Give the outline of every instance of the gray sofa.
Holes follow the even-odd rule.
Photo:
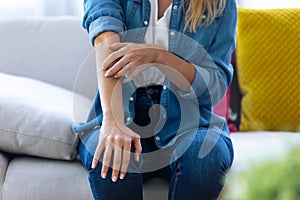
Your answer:
[[[86,32],[81,27],[80,18],[57,17],[59,18],[0,19],[0,73],[26,77],[45,82],[76,93],[82,97],[91,101],[96,88],[95,73],[94,64],[92,58],[84,61],[86,57],[93,56]],[[46,156],[40,152],[30,155],[28,148],[24,150],[24,155],[19,151],[0,146],[0,200],[13,200],[20,199],[31,200],[50,199],[83,200],[92,199],[87,179],[87,173],[78,159],[71,161],[55,155],[52,159],[50,154]],[[300,135],[289,133],[274,133],[265,132],[261,133],[233,133],[232,138],[235,149],[235,159],[230,174],[238,174],[249,169],[249,163],[260,163],[270,159],[279,159],[287,153],[291,148],[300,144]],[[167,200],[168,183],[160,179],[151,179],[144,184],[144,200]],[[73,100],[69,98],[69,104],[73,105],[75,112],[73,121],[83,120],[85,116],[76,117],[76,110],[80,107],[75,94]],[[225,199],[234,199],[234,191],[229,185],[221,196]],[[11,142],[3,138],[5,133],[0,131],[0,137],[3,144]],[[8,80],[5,84],[0,85],[0,89],[7,88],[11,84]],[[32,90],[31,95],[41,96]],[[82,109],[87,111],[88,104]],[[22,150],[22,144],[18,144]],[[38,146],[42,150],[44,146]],[[74,145],[79,142],[75,140]]]

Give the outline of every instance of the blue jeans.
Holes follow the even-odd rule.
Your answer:
[[[129,172],[123,180],[119,180],[115,183],[110,179],[112,170],[110,169],[106,179],[102,179],[100,175],[102,166],[100,162],[95,169],[91,168],[93,157],[93,153],[97,146],[99,134],[99,129],[95,129],[84,136],[79,145],[79,154],[83,164],[89,173],[88,178],[93,195],[96,200],[115,200],[119,199],[126,200],[143,200],[142,186],[143,182],[153,177],[158,176],[163,178],[169,180],[169,200],[204,200],[217,199],[224,184],[226,172],[231,166],[233,159],[233,149],[230,139],[221,135],[211,151],[204,158],[199,158],[199,151],[206,135],[207,130],[203,129],[199,129],[193,138],[186,151],[173,161],[160,169],[145,172],[144,168],[156,160],[145,160],[141,163],[137,163],[132,159],[129,165]],[[148,87],[137,90],[136,113],[134,122],[141,127],[147,126],[148,130],[152,128],[146,125],[150,124],[149,109],[153,104],[159,104],[159,100],[161,87]],[[154,141],[154,136],[148,135],[141,137],[143,153],[151,152],[159,150]],[[158,118],[159,112],[156,110],[152,110],[152,119]],[[176,145],[180,146],[185,141],[181,139]],[[146,132],[151,133],[151,130]]]

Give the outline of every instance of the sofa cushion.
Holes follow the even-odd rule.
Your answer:
[[[300,38],[300,9],[251,9],[239,8],[238,34],[237,41],[237,57],[238,77],[242,95],[242,108],[240,130],[242,131],[257,130],[296,131],[300,130],[300,78],[300,58],[299,54]]]
[[[0,18],[0,72],[2,72],[36,79],[71,90],[73,89],[74,84],[80,65],[90,53],[92,49],[85,29],[82,28],[81,21],[82,16],[70,17],[65,16],[57,17],[53,17],[31,17],[9,18]],[[96,71],[95,64],[91,63],[91,65],[82,70],[80,76],[90,81],[80,81],[80,87],[77,88],[77,92],[93,99],[95,93],[94,89],[97,82],[90,79]],[[22,37],[19,36],[22,32]],[[93,63],[95,61],[90,59]]]
[[[91,195],[87,178],[87,172],[79,161],[70,162],[68,161],[61,161],[42,159],[38,158],[24,157],[19,156],[13,159],[10,163],[8,170],[7,170],[3,193],[3,199],[9,200],[22,199],[26,199],[37,200],[41,199],[46,200],[60,199],[69,200],[84,200],[93,199]]]
[[[220,100],[220,102],[213,107],[213,113],[223,117],[227,120],[226,121],[228,120],[228,111],[229,107],[230,93],[230,88],[228,88],[227,92],[226,92],[224,97]]]
[[[16,154],[22,154],[38,156],[49,158],[62,159],[70,160],[76,158],[77,152],[78,136],[71,131],[71,126],[74,121],[73,113],[75,113],[78,119],[86,119],[86,114],[90,108],[91,102],[86,98],[79,95],[75,95],[70,91],[31,79],[13,76],[0,73],[0,138],[0,150],[3,151]],[[73,107],[73,98],[76,97],[76,107]]]
[[[82,165],[78,160],[70,162],[68,161],[61,161],[51,160],[29,157],[18,156],[12,160],[7,171],[6,179],[4,184],[3,199],[9,200],[22,199],[41,200],[39,199],[48,200],[58,199],[71,200],[86,200],[93,199],[89,186],[87,176],[88,174]],[[163,200],[167,199],[168,193],[168,182],[159,178],[154,178],[144,183],[144,200]]]

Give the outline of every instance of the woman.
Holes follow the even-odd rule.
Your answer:
[[[233,151],[228,129],[224,120],[212,114],[212,106],[221,99],[231,81],[233,70],[230,64],[230,57],[235,45],[235,31],[237,14],[235,0],[147,0],[84,0],[85,13],[82,25],[89,31],[90,39],[96,50],[98,86],[98,90],[87,124],[74,126],[75,131],[85,133],[79,146],[80,158],[89,172],[89,181],[94,198],[102,200],[115,199],[142,199],[142,182],[154,176],[160,176],[170,181],[169,199],[201,199],[208,200],[217,198],[224,184],[225,173],[230,168],[233,158]]]

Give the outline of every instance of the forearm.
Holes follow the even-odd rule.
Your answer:
[[[103,114],[103,119],[97,147],[95,151],[92,164],[92,168],[97,167],[101,155],[103,155],[101,173],[101,177],[105,179],[111,166],[112,170],[111,179],[114,183],[119,179],[124,179],[126,174],[131,155],[131,147],[134,146],[135,152],[135,160],[139,162],[139,156],[142,151],[140,137],[124,125],[124,120],[122,98],[122,84],[120,80],[110,77],[105,77],[106,70],[104,70],[103,65],[104,60],[113,52],[108,49],[108,45],[120,41],[119,36],[113,32],[104,32],[95,38],[94,42],[96,50],[97,77],[98,81],[98,88],[100,92],[100,98]]]
[[[114,119],[116,118],[123,121],[123,116],[121,110],[123,110],[122,99],[122,93],[121,80],[110,77],[104,77],[105,72],[103,69],[103,62],[105,59],[112,51],[107,48],[107,45],[112,43],[119,42],[119,37],[116,33],[112,32],[105,32],[97,36],[94,41],[95,45],[96,53],[97,73],[98,87],[100,93],[100,97],[104,118],[105,119]],[[118,111],[120,112],[114,112],[114,110]],[[115,115],[118,114],[118,116]]]
[[[156,45],[145,44],[125,43],[118,43],[108,46],[113,52],[105,61],[103,65],[106,70],[107,70],[106,77],[114,77],[119,78],[123,76],[129,72],[131,72],[128,77],[123,80],[126,82],[131,81],[144,67],[152,63],[156,63],[157,68],[159,68],[177,87],[185,92],[189,92],[195,77],[196,71],[195,67],[193,65],[177,56]],[[133,70],[137,70],[134,73]]]
[[[174,83],[177,87],[186,92],[189,92],[191,86],[194,80],[195,74],[196,74],[196,70],[194,66],[186,61],[171,53],[167,51],[163,50],[159,50],[159,53],[157,57],[155,62],[160,64],[162,65],[157,67],[170,79],[172,83]]]

